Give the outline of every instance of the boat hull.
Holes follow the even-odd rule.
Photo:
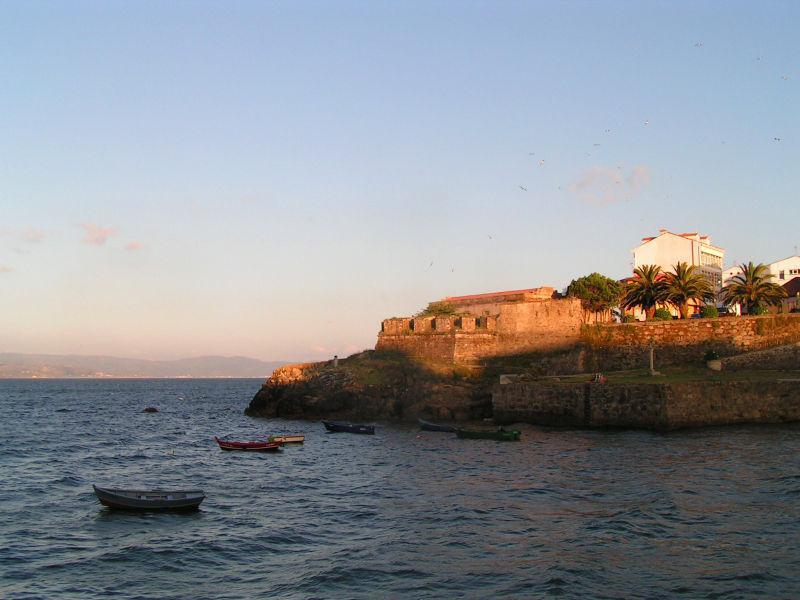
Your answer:
[[[269,441],[274,442],[280,444],[289,444],[304,443],[305,437],[304,435],[283,435],[281,436],[270,436]]]
[[[374,426],[368,425],[355,424],[327,421],[323,421],[325,428],[330,432],[342,432],[359,434],[374,435]]]
[[[113,488],[104,488],[93,485],[94,492],[101,504],[112,509],[131,510],[160,510],[185,511],[196,510],[205,498],[204,492],[200,490],[129,490]]]
[[[273,452],[280,451],[282,443],[271,441],[240,442],[221,440],[215,437],[214,439],[221,449],[225,451],[259,452]]]
[[[433,423],[418,419],[418,422],[421,429],[426,431],[441,432],[455,433],[457,431],[457,427],[453,425],[449,425]]]
[[[483,431],[479,430],[465,430],[459,429],[456,433],[458,438],[465,439],[485,439],[499,441],[519,441],[521,437],[521,433],[516,430]]]

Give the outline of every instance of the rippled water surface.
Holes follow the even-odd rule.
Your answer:
[[[0,596],[11,598],[254,598],[563,596],[568,597],[797,597],[800,593],[800,428],[791,426],[725,428],[673,433],[564,431],[524,428],[521,443],[457,440],[453,436],[380,423],[375,436],[324,433],[321,423],[249,419],[242,412],[261,382],[250,380],[0,381]],[[92,483],[124,487],[201,487],[208,495],[200,511],[189,514],[124,514],[103,509],[92,494]],[[305,432],[307,443],[275,455],[222,453],[211,438],[224,433],[240,439],[262,437],[269,432]],[[140,412],[148,404],[160,407],[158,415]]]

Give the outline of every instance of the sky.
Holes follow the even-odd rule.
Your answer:
[[[269,360],[312,360],[373,348],[382,318],[410,315],[443,296],[551,285],[561,290],[572,279],[595,271],[621,278],[631,272],[632,248],[662,227],[678,232],[700,231],[726,250],[726,266],[744,261],[769,262],[794,254],[800,241],[800,45],[796,33],[800,2],[466,2],[107,2],[11,2],[0,2],[0,352],[103,354],[148,358],[173,358],[205,354],[243,355]]]

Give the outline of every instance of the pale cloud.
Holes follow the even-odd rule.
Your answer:
[[[84,229],[85,234],[83,239],[84,243],[95,245],[103,245],[107,241],[109,237],[116,235],[117,231],[113,228],[102,227],[98,225],[89,223],[85,223],[80,226]]]
[[[4,265],[0,265],[0,274],[12,272],[13,270],[12,268]]]
[[[650,184],[651,176],[649,167],[642,165],[634,166],[629,172],[621,167],[608,167],[595,165],[586,171],[580,180],[568,187],[569,191],[575,194],[583,201],[591,204],[602,205],[607,205],[618,202],[631,200],[646,187]]]
[[[141,242],[137,241],[132,241],[125,245],[125,250],[132,251],[136,251],[141,250],[144,246]]]
[[[42,230],[35,228],[29,228],[23,232],[23,239],[28,242],[35,243],[41,242],[44,238],[45,234]]]

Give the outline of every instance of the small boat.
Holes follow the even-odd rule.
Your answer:
[[[458,438],[465,439],[486,439],[500,441],[519,441],[521,436],[521,432],[517,430],[505,430],[500,428],[496,430],[471,430],[457,429],[456,433]]]
[[[422,419],[418,419],[420,429],[427,431],[442,432],[446,432],[453,433],[457,431],[457,427],[453,425],[439,424],[434,423],[426,421]]]
[[[282,444],[274,441],[260,441],[242,442],[222,440],[214,436],[214,439],[222,450],[231,451],[241,451],[258,452],[279,451]]]
[[[331,432],[344,432],[360,434],[367,434],[371,435],[374,434],[374,426],[368,425],[328,421],[322,421],[326,429]]]
[[[203,490],[131,490],[111,488],[104,488],[93,485],[93,489],[101,504],[110,508],[134,510],[196,510],[205,498]]]
[[[305,437],[304,435],[279,435],[275,436],[270,436],[267,441],[274,442],[280,444],[304,443]]]
[[[154,407],[146,407],[143,411],[143,412],[148,413],[157,413],[159,412],[158,408]]]

